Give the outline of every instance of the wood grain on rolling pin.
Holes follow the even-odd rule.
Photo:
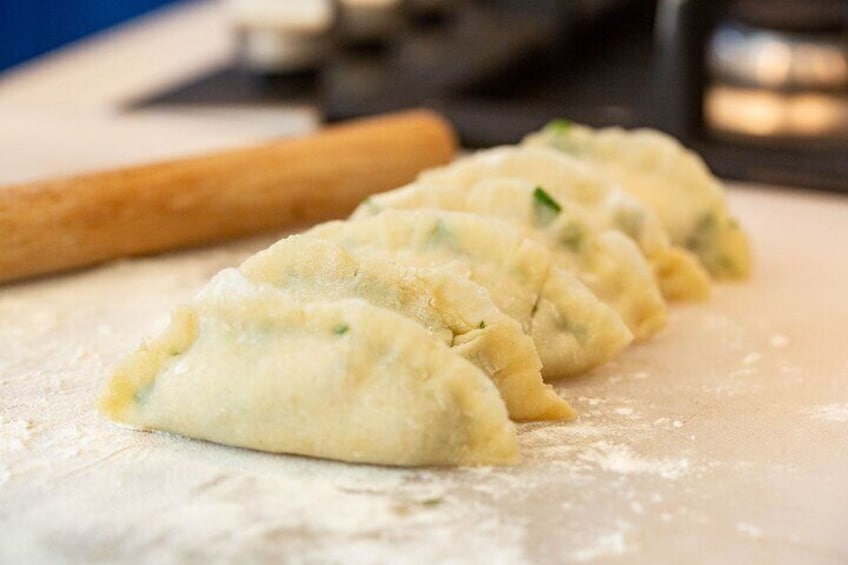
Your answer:
[[[426,111],[415,111],[333,126],[309,137],[273,142],[250,148],[185,159],[0,188],[0,282],[90,265],[109,259],[198,245],[282,227],[301,225],[344,216],[369,194],[392,189],[412,180],[420,170],[447,162],[455,153],[456,143],[452,128],[438,116]]]

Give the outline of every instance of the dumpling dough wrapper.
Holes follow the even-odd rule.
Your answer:
[[[309,231],[309,235],[331,239],[345,247],[390,256],[400,263],[443,270],[468,278],[486,288],[495,304],[505,313],[514,318],[533,339],[543,364],[542,374],[547,379],[557,379],[582,373],[613,358],[632,341],[632,334],[615,311],[599,300],[573,275],[554,264],[551,254],[544,245],[522,235],[518,229],[507,223],[473,214],[435,210],[398,211],[387,210],[376,216],[355,221],[337,221],[319,225]]]
[[[740,279],[748,276],[751,269],[751,253],[748,238],[730,212],[722,183],[713,175],[700,157],[673,138],[659,131],[647,129],[627,130],[620,128],[595,129],[561,120],[526,138],[525,143],[548,145],[600,166],[626,190],[637,197],[655,212],[670,235],[671,241],[692,251],[714,277]]]
[[[101,399],[101,410],[114,421],[142,429],[162,430],[233,446],[356,462],[406,466],[512,464],[519,459],[516,432],[497,389],[484,373],[443,344],[419,324],[399,314],[359,300],[298,304],[268,285],[258,285],[251,291],[234,297],[231,293],[209,291],[176,313],[165,333],[145,344],[119,367]]]
[[[531,338],[525,334],[519,324],[496,307],[485,290],[475,283],[450,274],[404,267],[384,258],[354,254],[329,240],[295,234],[247,259],[238,270],[228,269],[217,275],[209,285],[237,295],[241,288],[250,288],[249,280],[274,285],[297,303],[358,298],[402,314],[422,324],[436,338],[470,361],[492,378],[499,390],[513,420],[571,420],[577,414],[549,385],[545,385],[540,372],[542,365]]]
[[[600,231],[616,229],[633,239],[652,266],[663,294],[667,299],[705,299],[710,293],[710,276],[690,251],[672,245],[666,232],[656,215],[636,198],[618,187],[606,176],[590,165],[553,148],[538,146],[510,146],[484,150],[457,160],[449,165],[429,170],[419,175],[417,183],[450,185],[467,190],[483,180],[502,178],[521,178],[541,187],[563,205]]]
[[[385,209],[414,209],[429,208],[470,212],[507,221],[521,228],[525,234],[547,245],[559,265],[572,272],[600,299],[614,308],[638,340],[643,340],[652,336],[665,326],[667,317],[666,306],[653,274],[643,255],[630,239],[616,230],[597,231],[566,205],[555,200],[539,186],[520,178],[504,178],[480,181],[469,188],[449,184],[417,182],[398,189],[371,196],[354,211],[352,218],[357,219],[372,216]]]

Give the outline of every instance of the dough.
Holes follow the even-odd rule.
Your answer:
[[[229,292],[210,290],[175,315],[165,333],[143,346],[119,367],[101,401],[102,411],[115,421],[139,428],[161,430],[235,446],[358,462],[397,465],[509,464],[518,461],[517,435],[496,387],[484,373],[444,345],[419,324],[399,314],[356,299],[299,304],[269,285],[258,284],[236,297]]]
[[[361,298],[375,305],[395,311],[415,320],[427,328],[433,336],[473,363],[491,377],[500,390],[512,420],[573,419],[577,414],[551,387],[544,384],[540,372],[542,365],[532,340],[522,330],[521,326],[495,306],[484,289],[471,281],[449,274],[408,268],[379,257],[355,255],[329,240],[298,235],[288,237],[245,261],[240,268],[241,273],[232,269],[219,274],[211,284],[214,289],[237,294],[240,287],[250,286],[246,279],[272,284],[298,303],[316,302],[349,298]]]
[[[588,164],[555,149],[538,146],[504,147],[481,151],[443,167],[426,171],[419,176],[418,182],[433,185],[451,185],[459,189],[469,189],[483,180],[507,177],[523,179],[541,187],[558,202],[599,231],[616,229],[633,239],[652,266],[664,296],[670,299],[703,299],[709,295],[710,285],[709,275],[692,254],[684,249],[672,246],[664,229],[655,214],[634,197],[619,188],[600,172]]]
[[[522,229],[525,234],[547,245],[559,265],[572,272],[600,299],[613,307],[637,339],[647,339],[663,328],[666,322],[666,306],[649,266],[633,242],[616,230],[599,232],[532,182],[516,178],[504,178],[482,181],[467,188],[448,184],[417,182],[398,189],[373,196],[357,208],[351,218],[358,219],[374,215],[384,209],[414,209],[427,208],[471,212],[508,221]]]
[[[434,210],[399,211],[387,210],[376,216],[356,221],[332,222],[317,226],[307,233],[313,236],[331,239],[347,248],[389,256],[403,264],[432,268],[466,277],[486,288],[495,304],[504,312],[516,319],[533,339],[543,363],[543,375],[549,379],[560,378],[584,372],[611,359],[630,343],[632,335],[615,311],[600,301],[571,274],[555,266],[546,247],[522,235],[517,229],[506,223],[472,214]]]
[[[565,122],[558,122],[527,138],[525,143],[549,145],[601,167],[623,188],[638,198],[655,212],[669,233],[672,242],[693,251],[712,275],[721,278],[743,278],[748,276],[751,266],[750,248],[747,237],[729,211],[721,182],[713,176],[701,158],[685,148],[676,140],[660,132],[646,129],[628,131],[620,128],[594,129]]]

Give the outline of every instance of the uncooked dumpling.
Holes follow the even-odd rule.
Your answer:
[[[433,337],[425,328],[404,316],[357,299],[298,305],[270,285],[257,284],[250,291],[234,296],[228,292],[209,291],[176,314],[167,330],[127,359],[118,369],[101,401],[102,410],[115,421],[144,429],[161,430],[235,446],[356,462],[399,465],[509,464],[519,459],[516,432],[497,389],[484,373]]]
[[[540,372],[542,365],[532,340],[522,330],[521,326],[495,306],[484,289],[475,283],[450,274],[404,267],[385,258],[355,255],[329,240],[295,234],[244,261],[239,271],[228,269],[216,276],[210,287],[229,287],[235,295],[240,287],[250,286],[246,279],[272,284],[298,303],[355,298],[362,298],[373,304],[395,311],[415,320],[428,329],[433,336],[476,365],[494,380],[505,402],[513,420],[571,419],[577,415],[550,386],[544,384]]]
[[[685,247],[695,253],[712,275],[721,278],[744,278],[749,274],[751,266],[750,249],[747,237],[729,211],[722,183],[712,175],[701,158],[671,137],[655,130],[642,129],[629,131],[619,128],[594,129],[566,122],[556,122],[540,132],[529,137],[525,143],[550,145],[577,157],[599,165],[618,182],[620,186],[641,200],[657,214],[675,244]]]
[[[556,149],[538,146],[504,147],[481,151],[446,166],[426,171],[419,176],[420,183],[448,185],[468,189],[483,180],[502,178],[520,178],[539,186],[574,213],[600,231],[617,229],[633,239],[651,264],[664,296],[671,299],[704,298],[709,294],[710,277],[692,254],[684,249],[672,246],[664,229],[654,213],[633,196],[619,188],[607,177],[587,164]]]
[[[332,222],[315,227],[307,234],[333,240],[348,248],[387,255],[404,264],[442,270],[466,277],[486,288],[495,304],[504,312],[516,319],[533,339],[543,363],[543,375],[547,378],[560,378],[581,373],[611,359],[631,341],[632,335],[615,311],[600,301],[571,274],[555,266],[546,247],[524,236],[510,224],[472,214],[434,210],[399,211],[387,210],[376,216],[356,221]]]
[[[559,265],[571,271],[600,299],[614,308],[638,339],[647,339],[665,326],[666,306],[649,266],[633,242],[616,230],[598,232],[571,210],[567,204],[558,202],[540,187],[526,180],[505,178],[482,181],[469,187],[421,181],[371,197],[354,212],[352,219],[369,217],[384,209],[416,209],[427,208],[471,212],[504,220],[521,228],[525,234],[547,245]]]

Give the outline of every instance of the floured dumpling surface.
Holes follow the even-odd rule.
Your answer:
[[[270,285],[256,284],[234,296],[226,287],[209,289],[176,314],[163,334],[144,345],[118,368],[101,400],[101,408],[112,420],[142,429],[162,430],[235,446],[349,461],[396,465],[509,464],[519,459],[516,433],[495,385],[483,372],[440,342],[419,324],[399,314],[358,299],[298,304]]]
[[[710,276],[691,253],[670,243],[668,236],[656,215],[636,198],[621,189],[604,174],[593,169],[590,165],[553,148],[538,146],[502,147],[478,152],[446,166],[426,171],[419,176],[418,182],[430,185],[444,185],[466,190],[484,180],[503,178],[520,178],[539,186],[560,203],[599,231],[616,229],[633,239],[652,266],[664,296],[671,299],[702,299],[709,295]]]
[[[329,240],[297,235],[288,237],[245,261],[238,271],[231,269],[218,274],[210,285],[236,296],[253,281],[274,285],[298,304],[352,298],[360,298],[378,306],[398,312],[420,323],[436,338],[470,361],[492,378],[501,393],[513,420],[573,419],[577,414],[550,386],[544,384],[540,372],[542,365],[531,338],[525,334],[519,324],[496,307],[485,290],[475,283],[451,274],[405,267],[380,256],[356,255]]]
[[[309,231],[308,235],[330,239],[347,248],[389,256],[403,264],[441,270],[466,277],[486,288],[495,304],[505,313],[513,317],[533,339],[543,363],[543,375],[547,378],[559,378],[580,373],[611,359],[632,340],[632,334],[615,311],[600,301],[571,274],[557,267],[546,247],[522,235],[520,231],[507,223],[467,213],[432,210],[401,211],[387,210],[376,216],[355,221],[323,223]]]
[[[659,217],[674,243],[695,253],[712,275],[721,278],[744,278],[749,274],[751,266],[750,248],[747,237],[729,210],[721,182],[713,176],[701,158],[671,137],[650,129],[626,130],[619,128],[595,129],[567,122],[555,122],[539,133],[529,136],[524,143],[547,145],[595,164],[617,181],[619,185],[650,207]]]
[[[664,327],[666,320],[666,306],[649,265],[631,240],[616,230],[597,231],[577,213],[572,212],[567,202],[559,202],[538,185],[522,179],[506,177],[479,182],[469,187],[420,181],[395,190],[372,196],[355,211],[351,218],[359,219],[375,215],[385,209],[414,209],[431,208],[475,213],[507,221],[520,228],[524,234],[546,244],[559,265],[574,273],[597,297],[614,308],[638,339],[647,339]]]

